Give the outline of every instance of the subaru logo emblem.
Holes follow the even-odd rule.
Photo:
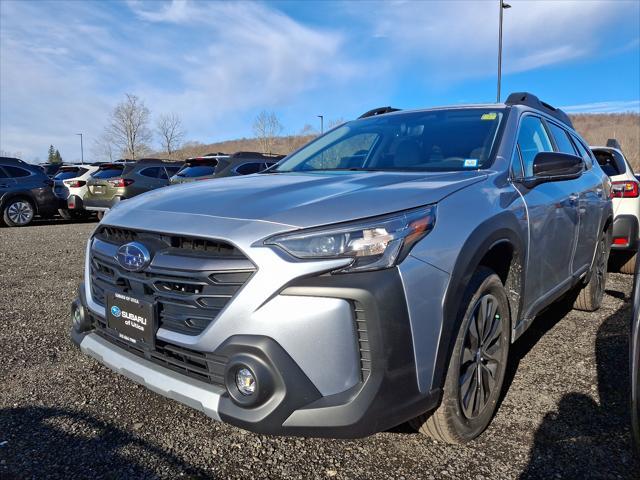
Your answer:
[[[117,253],[117,260],[120,265],[127,270],[132,271],[139,271],[145,268],[150,262],[151,258],[149,250],[142,244],[138,242],[131,242],[119,247]]]
[[[115,317],[119,317],[121,314],[121,310],[120,308],[116,306],[112,306],[110,310],[112,315]]]

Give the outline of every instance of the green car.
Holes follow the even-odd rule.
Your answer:
[[[183,162],[170,162],[157,159],[143,159],[136,162],[119,162],[103,164],[87,181],[87,191],[83,199],[84,209],[101,212],[106,211],[118,202],[151,190],[169,185],[169,180],[180,168]]]

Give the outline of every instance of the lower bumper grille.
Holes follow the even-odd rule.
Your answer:
[[[109,342],[141,358],[187,376],[207,383],[224,386],[224,373],[228,358],[224,356],[199,352],[169,344],[160,340],[156,340],[155,350],[147,351],[120,339],[113,333],[109,331],[104,320],[92,315],[92,323],[96,329],[96,333]]]
[[[360,356],[360,365],[362,380],[363,382],[367,380],[371,372],[371,355],[369,343],[365,313],[363,306],[358,301],[353,303],[355,318],[356,330],[358,341],[358,345]]]

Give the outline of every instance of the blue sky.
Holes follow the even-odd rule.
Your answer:
[[[276,1],[271,3],[183,1],[80,2],[1,0],[0,5],[0,150],[44,161],[49,144],[54,144],[68,162],[79,159],[78,131],[85,135],[85,158],[91,159],[92,145],[104,128],[110,111],[129,92],[143,99],[155,118],[161,113],[177,113],[182,117],[188,139],[205,143],[251,135],[251,123],[260,110],[273,110],[283,122],[285,134],[298,133],[306,123],[318,127],[316,115],[323,114],[325,119],[352,118],[371,108],[386,105],[409,108],[467,102],[490,102],[495,100],[498,0],[458,1]],[[552,104],[577,112],[640,111],[640,1],[624,0],[510,0],[511,8],[505,12],[503,92],[530,90]]]

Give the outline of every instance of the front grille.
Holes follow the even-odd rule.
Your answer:
[[[91,294],[95,302],[104,307],[106,292],[113,291],[127,294],[157,304],[159,326],[168,330],[189,335],[198,335],[211,323],[255,272],[255,266],[235,247],[225,242],[102,226],[96,233],[90,260]],[[152,252],[154,259],[149,267],[140,272],[133,272],[123,269],[114,257],[118,247],[132,241],[137,241],[145,245]]]
[[[187,376],[208,383],[224,386],[224,371],[229,358],[225,356],[199,352],[169,344],[160,340],[156,340],[155,349],[151,351],[145,350],[121,339],[107,329],[105,320],[92,315],[92,322],[98,335],[119,347],[142,358]]]
[[[362,305],[358,302],[354,302],[353,306],[355,317],[356,331],[358,339],[358,345],[360,357],[360,365],[362,380],[363,382],[367,380],[371,372],[371,356],[369,344],[365,311]]]

